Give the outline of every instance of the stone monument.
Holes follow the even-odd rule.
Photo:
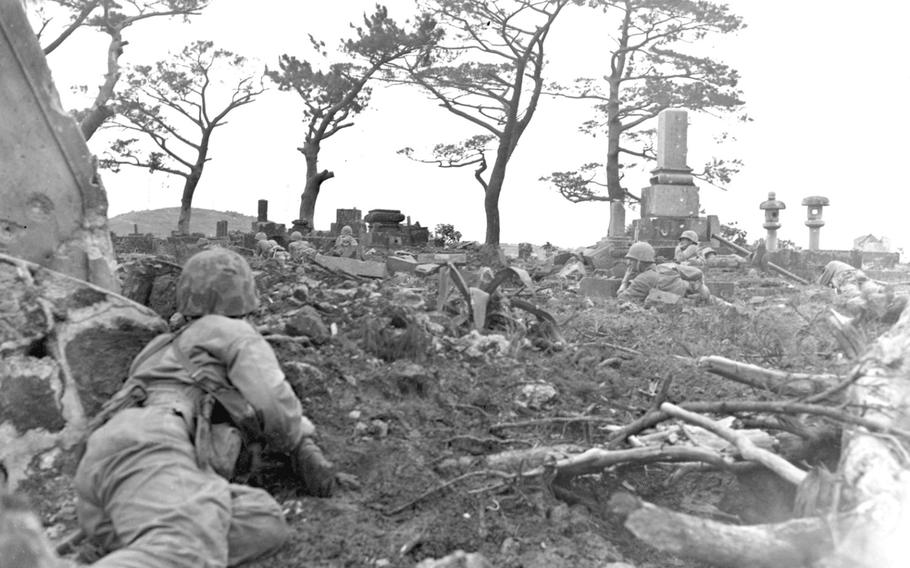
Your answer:
[[[777,231],[781,226],[779,217],[780,211],[786,208],[785,204],[781,201],[777,200],[775,192],[768,192],[768,199],[760,204],[760,209],[765,211],[765,220],[763,227],[767,230],[767,234],[765,243],[767,252],[777,251],[778,246]]]
[[[650,185],[642,189],[641,219],[633,221],[634,240],[648,241],[654,246],[659,255],[672,257],[672,251],[683,231],[692,230],[698,234],[700,242],[708,241],[711,234],[719,232],[720,226],[717,216],[700,217],[699,190],[693,183],[692,169],[687,166],[687,111],[680,109],[667,109],[660,113],[658,119],[657,167],[653,170]]]
[[[802,199],[802,205],[807,207],[807,220],[805,224],[809,229],[809,251],[818,251],[820,240],[820,228],[826,224],[822,217],[822,209],[830,203],[828,198],[823,196],[810,196]]]

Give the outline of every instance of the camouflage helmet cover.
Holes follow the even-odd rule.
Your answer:
[[[654,262],[655,258],[655,252],[652,246],[648,242],[640,241],[632,244],[625,256],[625,258],[646,262]]]
[[[681,234],[680,239],[687,239],[696,244],[700,241],[696,232],[692,230],[686,230]]]
[[[247,314],[258,308],[258,301],[252,272],[246,260],[238,254],[227,249],[219,248],[200,252],[191,257],[185,264],[177,284],[177,310],[185,316],[199,316],[213,314],[228,316],[239,316]]]
[[[293,231],[290,235],[290,241],[298,241],[302,240],[303,237],[301,232],[297,231]]]
[[[267,235],[263,232],[260,231],[260,232],[255,233],[254,240],[259,241],[265,240],[267,239]]]
[[[341,235],[345,235],[348,236],[353,235],[353,232],[352,228],[348,225],[344,225],[346,226],[343,226],[340,232]]]

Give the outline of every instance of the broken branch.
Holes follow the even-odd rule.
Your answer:
[[[842,380],[838,375],[826,374],[793,373],[763,368],[756,365],[739,362],[718,356],[700,357],[697,362],[699,367],[713,374],[756,388],[767,390],[784,395],[801,396],[816,394]]]
[[[704,428],[732,443],[744,459],[760,463],[786,480],[796,485],[800,484],[806,478],[806,473],[787,461],[769,451],[758,448],[749,438],[706,417],[683,409],[671,403],[665,403],[660,405],[660,410],[674,417]]]

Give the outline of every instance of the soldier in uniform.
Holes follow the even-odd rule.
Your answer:
[[[698,244],[699,240],[695,231],[689,230],[685,230],[681,235],[677,245],[674,251],[674,262],[681,264],[697,264],[701,262],[698,252]]]
[[[710,293],[703,283],[703,274],[698,268],[673,264],[655,265],[655,251],[648,242],[636,242],[631,245],[625,257],[627,264],[627,271],[617,295],[620,300],[635,301],[644,301],[653,288],[680,296],[699,296],[706,299],[710,298]]]
[[[241,256],[224,248],[198,252],[187,261],[177,285],[178,310],[189,320],[180,330],[155,337],[133,362],[125,385],[98,414],[74,479],[78,497],[77,511],[81,527],[91,542],[105,554],[96,567],[229,567],[271,554],[284,543],[290,534],[279,504],[264,490],[228,482],[239,450],[239,440],[266,444],[273,450],[289,454],[294,472],[306,493],[329,497],[337,480],[333,467],[314,442],[315,428],[303,412],[269,344],[243,317],[259,308],[251,269]]]

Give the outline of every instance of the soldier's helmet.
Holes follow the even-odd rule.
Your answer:
[[[700,241],[696,232],[692,230],[686,230],[681,234],[680,239],[684,238],[689,240],[693,243],[696,244]]]
[[[177,310],[185,316],[201,316],[211,314],[230,316],[241,316],[256,310],[259,304],[252,272],[246,260],[238,254],[227,249],[217,248],[200,252],[191,257],[185,264],[177,284]]]
[[[707,258],[709,254],[713,254],[715,255],[717,254],[715,250],[710,247],[706,247],[700,251],[703,257]]]
[[[340,234],[349,236],[353,235],[353,231],[351,227],[348,225],[346,225],[342,227]]]
[[[655,252],[652,246],[646,242],[640,241],[632,244],[624,258],[647,262],[654,262],[655,258]]]
[[[293,231],[290,235],[289,239],[293,242],[302,240],[303,238],[302,234],[298,231]]]
[[[262,233],[261,231],[256,233],[254,237],[255,241],[260,241],[265,240],[267,239],[267,235],[263,232]]]

